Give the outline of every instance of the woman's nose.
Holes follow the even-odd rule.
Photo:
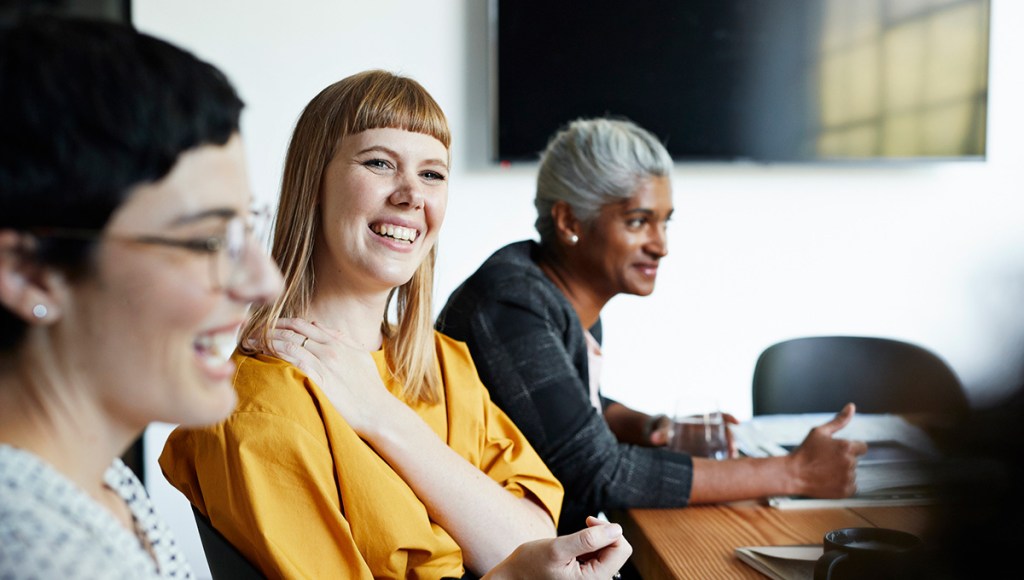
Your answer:
[[[250,238],[243,257],[242,274],[235,283],[228,288],[229,294],[235,301],[257,304],[262,304],[274,301],[282,291],[283,279],[280,270],[274,261],[256,240]]]
[[[390,202],[395,205],[406,205],[413,209],[418,209],[422,207],[424,202],[424,197],[419,180],[418,176],[402,174],[398,177],[394,192],[389,197]]]
[[[667,231],[664,227],[656,227],[650,240],[647,245],[648,252],[660,259],[668,255]]]

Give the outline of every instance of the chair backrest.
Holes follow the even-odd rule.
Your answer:
[[[192,508],[203,547],[213,580],[250,580],[265,579],[266,577],[255,567],[217,530],[213,526],[209,520],[193,506]]]
[[[758,357],[752,377],[753,415],[792,413],[835,412],[848,402],[854,402],[859,412],[872,413],[928,413],[957,417],[966,412],[968,407],[961,383],[950,367],[937,355],[917,345],[885,338],[844,336],[821,336],[791,339],[770,346]]]

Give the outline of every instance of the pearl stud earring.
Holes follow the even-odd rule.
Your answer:
[[[32,309],[32,314],[38,319],[42,319],[46,317],[48,313],[48,310],[46,306],[42,304],[36,304]]]
[[[570,245],[575,245],[579,242],[579,237],[575,234],[571,234],[568,238]]]

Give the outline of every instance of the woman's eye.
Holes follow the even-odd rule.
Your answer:
[[[432,181],[443,181],[447,178],[445,175],[435,171],[427,171],[420,174],[426,179]]]
[[[634,218],[627,221],[627,227],[635,229],[644,226],[647,222],[646,218]]]
[[[190,238],[174,244],[187,248],[192,251],[207,253],[214,253],[219,251],[227,245],[226,240],[226,235],[210,235],[212,236]]]
[[[375,169],[386,169],[390,168],[390,164],[388,161],[381,159],[371,159],[363,162],[364,166]]]

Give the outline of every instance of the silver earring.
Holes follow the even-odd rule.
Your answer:
[[[42,319],[46,317],[48,313],[48,310],[46,306],[42,304],[36,304],[32,309],[32,314],[38,319]]]
[[[575,245],[579,242],[579,237],[575,234],[571,234],[568,238],[570,245]]]

